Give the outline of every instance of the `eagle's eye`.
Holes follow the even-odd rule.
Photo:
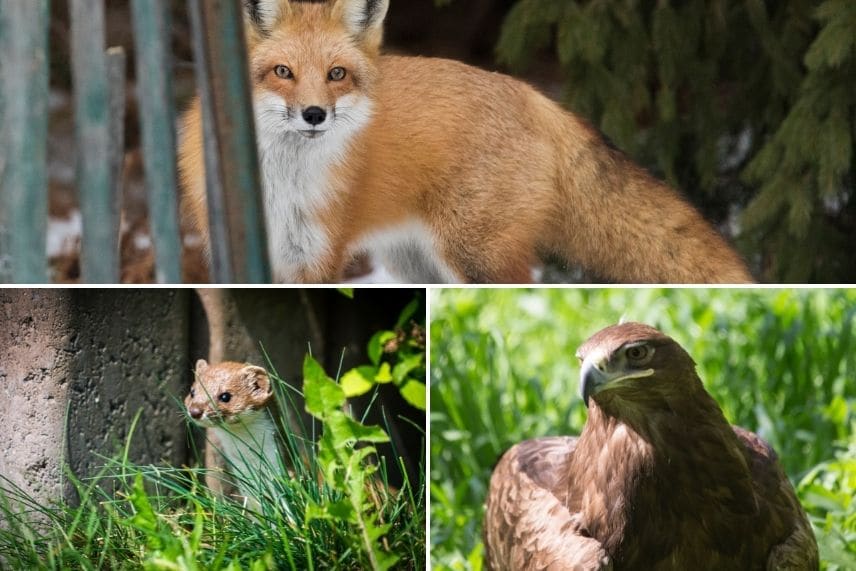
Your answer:
[[[626,353],[627,357],[632,361],[640,361],[644,359],[649,356],[650,350],[648,346],[640,344],[641,345],[632,345],[627,348]]]

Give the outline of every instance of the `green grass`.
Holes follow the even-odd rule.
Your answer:
[[[645,322],[661,329],[682,344],[697,362],[699,374],[731,422],[758,432],[774,446],[814,525],[825,569],[856,569],[856,290],[579,289],[505,290],[436,290],[432,296],[431,349],[431,485],[431,559],[435,569],[481,569],[484,560],[480,535],[484,500],[492,467],[503,451],[519,440],[545,435],[578,434],[585,421],[585,408],[578,394],[578,366],[574,355],[577,347],[590,335],[622,318]]]
[[[7,480],[0,479],[0,562],[0,569],[127,569],[200,570],[277,569],[300,570],[325,569],[422,569],[425,565],[425,523],[424,482],[408,482],[404,466],[400,466],[406,482],[397,492],[387,484],[387,460],[377,458],[371,443],[387,439],[383,428],[366,426],[342,412],[340,403],[320,398],[342,390],[308,357],[303,388],[316,422],[298,433],[285,433],[286,456],[265,464],[257,474],[247,474],[244,480],[258,504],[219,497],[204,487],[205,469],[137,465],[129,461],[126,452],[107,462],[99,475],[82,481],[69,474],[80,502],[60,501],[45,507]],[[272,372],[279,402],[294,408],[281,380]],[[321,433],[319,444],[310,436]]]

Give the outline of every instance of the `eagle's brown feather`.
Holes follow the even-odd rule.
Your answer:
[[[495,549],[487,551],[487,567],[494,569],[611,569],[609,559],[599,541],[580,535],[578,523],[567,509],[565,495],[568,488],[568,471],[563,469],[568,458],[573,454],[577,439],[570,437],[548,437],[523,442],[506,451],[494,472],[497,486],[493,487],[486,517],[493,523],[486,530],[497,536],[510,539],[495,544]],[[486,543],[491,545],[491,539],[485,536]]]
[[[579,357],[594,356],[611,366],[618,362],[629,344],[647,343],[653,356],[639,370],[651,369],[652,373],[593,394],[587,421],[580,438],[556,437],[525,441],[510,449],[499,462],[491,480],[484,531],[488,568],[499,570],[536,569],[636,569],[665,570],[744,569],[749,570],[782,569],[806,570],[818,568],[817,546],[805,514],[772,449],[755,434],[729,424],[696,375],[693,361],[676,342],[650,327],[639,324],[626,324],[605,329],[580,348]]]

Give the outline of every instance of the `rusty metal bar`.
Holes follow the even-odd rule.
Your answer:
[[[71,45],[75,109],[77,156],[77,181],[83,224],[81,251],[81,280],[86,283],[116,283],[118,279],[118,249],[115,238],[112,234],[111,206],[114,202],[109,159],[110,115],[110,89],[107,76],[107,59],[105,51],[105,17],[103,0],[71,0],[70,5],[72,38]]]
[[[270,281],[257,155],[243,24],[242,0],[189,0],[197,66],[197,76],[202,98],[206,145],[206,176],[211,234],[213,280],[222,283],[264,283]],[[229,248],[216,247],[225,242]]]
[[[177,283],[181,281],[181,247],[178,218],[175,116],[172,85],[172,60],[169,52],[170,38],[169,3],[164,0],[133,0],[132,5],[137,68],[136,74],[138,99],[140,104],[144,162],[148,195],[149,218],[156,261],[156,280],[161,283]]]
[[[0,125],[0,241],[0,281],[20,283],[44,283],[48,281],[46,254],[47,208],[47,149],[49,73],[49,0],[0,0]]]

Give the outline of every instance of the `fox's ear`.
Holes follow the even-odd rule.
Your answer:
[[[246,15],[248,19],[256,29],[263,33],[270,32],[278,21],[282,18],[290,15],[291,9],[289,0],[243,0]]]
[[[333,11],[334,16],[340,17],[351,35],[375,48],[379,47],[382,36],[383,23],[389,7],[389,0],[335,0]]]

